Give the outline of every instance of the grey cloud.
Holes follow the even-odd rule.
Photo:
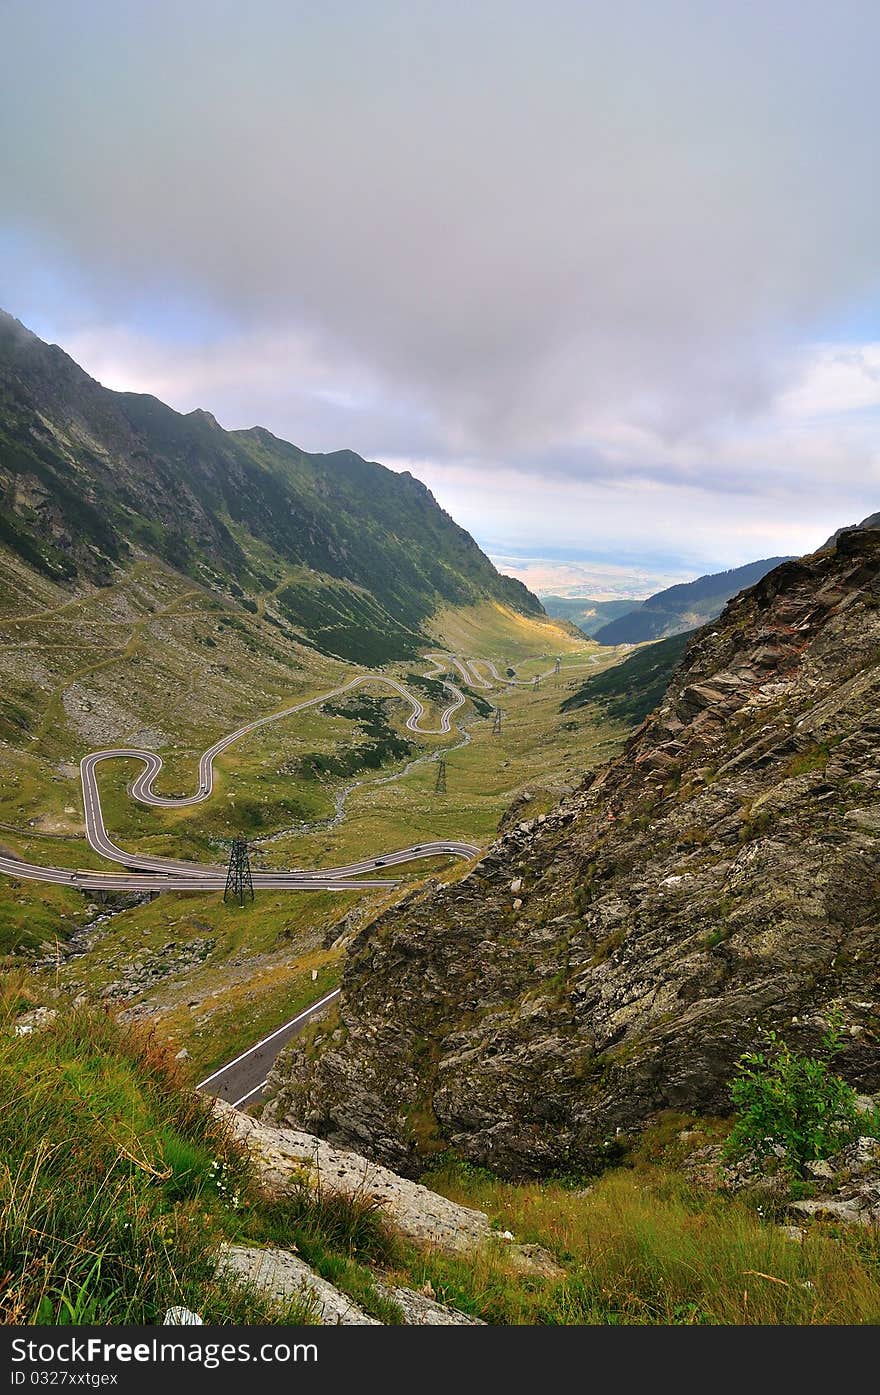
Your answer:
[[[791,347],[876,284],[880,210],[875,195],[880,10],[873,1],[776,0],[760,7],[735,0],[622,0],[613,6],[580,0],[371,3],[114,3],[92,0],[72,7],[12,0],[0,12],[2,47],[0,184],[7,223],[33,240],[34,254],[76,265],[99,319],[124,320],[138,306],[190,300],[243,334],[299,328],[312,337],[343,388],[354,363],[376,381],[372,401],[353,409],[285,388],[282,371],[267,398],[228,391],[230,411],[294,418],[284,434],[342,433],[366,452],[496,461],[589,479],[639,477],[674,484],[711,471],[718,437],[762,415],[785,383]],[[612,420],[652,439],[652,459],[610,451],[599,427]],[[729,490],[760,488],[758,472],[744,461],[725,477]]]

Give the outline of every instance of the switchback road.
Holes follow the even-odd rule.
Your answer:
[[[194,794],[176,797],[156,794],[155,782],[164,767],[161,755],[137,748],[110,748],[85,755],[80,764],[86,837],[93,850],[126,870],[117,873],[39,865],[11,856],[0,856],[0,872],[14,877],[70,885],[86,890],[213,890],[225,887],[226,871],[219,865],[204,865],[128,851],[115,844],[106,830],[96,772],[100,763],[114,759],[138,760],[144,766],[129,788],[132,797],[149,806],[173,808],[196,805],[211,797],[214,788],[214,759],[235,742],[266,725],[277,722],[370,683],[380,683],[408,702],[412,709],[405,727],[418,734],[449,735],[454,715],[467,699],[453,683],[441,680],[451,699],[441,712],[437,728],[422,725],[427,710],[420,698],[402,683],[383,674],[361,674],[337,688],[241,726],[216,742],[199,757],[199,784]],[[339,867],[253,873],[254,885],[269,889],[332,890],[395,886],[396,880],[382,876],[362,879],[382,868],[432,856],[476,857],[479,846],[455,840],[431,840]],[[445,655],[430,655],[435,664],[428,677],[442,673],[450,661]],[[467,669],[457,663],[458,670],[467,676]]]

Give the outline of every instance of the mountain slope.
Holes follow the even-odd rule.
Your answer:
[[[880,1038],[875,974],[880,948],[880,719],[880,532],[844,532],[834,550],[784,564],[729,604],[720,620],[694,636],[663,704],[635,734],[622,754],[542,820],[523,821],[492,846],[464,880],[413,894],[359,935],[347,961],[338,1022],[280,1060],[274,1078],[274,1117],[300,1121],[326,1136],[418,1172],[428,1154],[450,1148],[509,1177],[595,1168],[664,1108],[714,1114],[729,1112],[728,1082],[739,1054],[775,1027],[797,1048],[816,1051],[831,1008],[841,1012],[849,1045],[835,1065],[854,1085],[880,1088]]]
[[[756,583],[768,572],[790,558],[776,557],[762,560],[725,572],[707,575],[666,589],[648,598],[636,609],[596,630],[593,637],[601,644],[640,643],[670,636],[695,628],[720,614],[726,602],[740,591]]]
[[[605,625],[621,616],[629,614],[638,603],[633,598],[600,601],[585,597],[562,597],[554,595],[541,595],[542,604],[549,615],[569,621],[591,637]]]
[[[620,663],[592,676],[562,703],[560,711],[569,712],[595,702],[612,718],[636,726],[661,702],[673,672],[680,661],[693,632],[688,631],[653,643],[637,650]]]
[[[277,621],[329,653],[368,662],[409,655],[420,645],[422,624],[441,604],[463,605],[490,597],[526,614],[543,615],[541,604],[520,582],[500,575],[468,534],[440,508],[426,487],[407,473],[397,474],[348,451],[311,455],[259,428],[227,432],[204,410],[181,415],[153,397],[105,390],[56,346],[48,346],[5,313],[0,315],[0,541],[37,572],[68,585],[105,585],[137,556],[152,555],[212,589],[238,598],[268,596]]]

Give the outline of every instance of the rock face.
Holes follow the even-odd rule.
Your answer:
[[[448,1147],[509,1177],[594,1167],[662,1109],[728,1112],[728,1082],[738,1055],[775,1027],[798,1049],[814,1050],[831,1007],[843,1011],[850,1042],[837,1067],[853,1084],[871,1092],[880,1086],[878,983],[880,917],[880,532],[843,532],[834,549],[780,567],[729,604],[720,618],[695,635],[661,705],[635,734],[624,751],[540,822],[526,820],[504,835],[461,883],[411,895],[355,940],[347,963],[338,1022],[288,1050],[275,1067],[275,1116],[413,1174],[433,1150]]]
[[[806,1216],[874,1226],[880,1224],[880,1141],[870,1137],[861,1137],[823,1163],[808,1168],[819,1181],[821,1193],[811,1198],[792,1202],[789,1210]]]

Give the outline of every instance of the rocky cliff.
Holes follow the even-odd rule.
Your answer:
[[[880,532],[843,532],[834,549],[780,566],[728,605],[721,618],[695,635],[661,705],[635,733],[622,756],[596,773],[545,819],[523,821],[494,844],[462,882],[414,894],[360,935],[351,949],[338,1019],[283,1056],[275,1073],[272,1115],[414,1174],[431,1151],[448,1147],[509,1177],[594,1167],[662,1109],[727,1112],[727,1083],[738,1055],[774,1026],[798,1047],[813,1049],[832,1004],[843,1011],[851,1042],[838,1067],[860,1089],[880,1088],[878,1001],[880,901]]]

